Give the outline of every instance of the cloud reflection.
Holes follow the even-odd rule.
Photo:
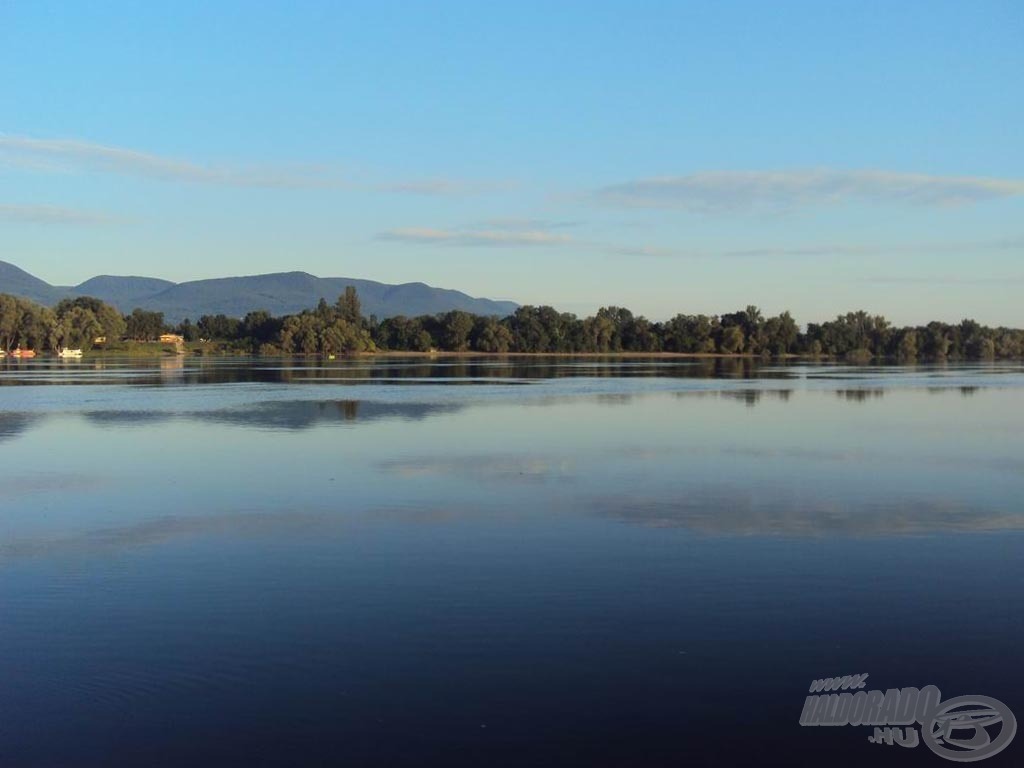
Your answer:
[[[752,488],[709,485],[690,489],[671,498],[660,497],[624,496],[595,500],[592,507],[599,515],[633,524],[655,527],[684,528],[703,533],[730,535],[832,536],[915,535],[936,533],[977,532],[1024,529],[1024,514],[946,499],[914,497],[899,499],[887,498],[833,497],[779,488]]]
[[[0,562],[16,558],[46,556],[74,556],[93,555],[157,544],[185,536],[227,535],[234,536],[260,536],[287,530],[295,531],[343,524],[345,518],[329,512],[307,512],[281,511],[277,512],[234,512],[188,516],[168,516],[144,521],[128,526],[97,529],[60,537],[42,537],[15,539],[0,543]]]
[[[459,457],[442,458],[430,456],[412,457],[378,462],[376,466],[381,472],[407,478],[438,476],[485,482],[495,481],[506,482],[530,482],[567,481],[575,476],[574,460],[566,457],[553,457],[507,454],[469,455]]]

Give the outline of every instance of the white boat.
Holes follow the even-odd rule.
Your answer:
[[[81,349],[73,349],[63,348],[58,351],[58,357],[63,358],[81,358],[83,354]]]

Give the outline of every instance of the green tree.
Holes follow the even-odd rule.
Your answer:
[[[14,296],[6,294],[0,294],[0,348],[5,352],[9,352],[15,347],[21,326],[23,311],[21,302],[22,300]]]
[[[487,317],[479,320],[474,331],[473,348],[479,351],[489,353],[508,353],[512,343],[512,335],[508,328],[493,317]]]
[[[918,335],[915,329],[905,329],[900,335],[897,350],[897,359],[908,362],[916,360],[918,355]]]
[[[205,315],[200,317],[197,326],[201,338],[208,340],[228,341],[237,340],[240,336],[241,322],[236,318],[229,317],[223,314]]]
[[[187,318],[186,318],[173,330],[180,335],[188,342],[192,342],[197,341],[200,337],[200,332],[198,327]]]
[[[763,333],[765,342],[764,351],[777,356],[783,356],[789,354],[795,349],[799,336],[799,327],[788,311],[774,317],[770,318],[764,322]]]
[[[354,286],[347,286],[344,292],[339,298],[337,302],[337,309],[342,319],[351,324],[357,326],[362,324],[361,305],[357,290]]]
[[[458,310],[454,310],[445,314],[442,319],[442,346],[446,349],[452,351],[466,351],[469,347],[469,337],[474,325],[473,316],[466,312]]]
[[[433,348],[433,340],[431,334],[425,330],[419,330],[412,341],[412,348],[414,351],[427,352]]]
[[[136,307],[126,320],[126,334],[132,339],[138,341],[152,341],[158,339],[163,332],[165,327],[163,313],[144,310]]]
[[[85,349],[91,349],[95,339],[103,334],[103,328],[92,310],[79,305],[73,305],[58,311],[53,333],[54,346],[58,348]]]
[[[732,325],[723,328],[720,343],[720,352],[727,354],[736,354],[743,351],[745,341],[743,332],[740,326],[736,325]]]

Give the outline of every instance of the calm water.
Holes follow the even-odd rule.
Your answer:
[[[146,364],[0,363],[0,766],[260,765],[438,766],[951,765],[926,749],[868,744],[871,727],[801,728],[798,721],[811,679],[868,672],[868,688],[937,685],[945,698],[978,693],[999,699],[1024,719],[1021,598],[1024,580],[1024,370],[1019,366],[868,368],[633,360],[397,360],[319,364],[173,359]],[[1023,736],[983,766],[1024,765]]]

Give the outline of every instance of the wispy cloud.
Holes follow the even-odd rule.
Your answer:
[[[0,204],[0,221],[33,223],[42,224],[58,224],[89,225],[110,223],[117,220],[110,215],[95,211],[43,205]]]
[[[992,286],[1018,285],[1024,283],[1024,275],[1005,275],[993,277],[939,276],[880,276],[862,278],[859,282],[875,285],[969,285]]]
[[[67,172],[72,171],[109,173],[168,181],[227,185],[231,186],[291,188],[337,186],[341,181],[321,166],[269,167],[238,167],[201,164],[190,160],[168,157],[137,150],[73,139],[44,139],[21,136],[0,135],[0,164],[36,170]]]
[[[788,258],[842,256],[901,256],[956,253],[969,254],[984,251],[1024,251],[1024,238],[1010,238],[990,240],[932,243],[872,244],[857,245],[841,244],[812,244],[719,249],[695,249],[652,246],[607,246],[604,251],[613,256],[643,257],[672,259],[759,258]]]
[[[861,200],[870,202],[933,206],[959,205],[1024,195],[1024,180],[969,176],[942,176],[879,170],[849,170],[814,169],[781,171],[711,171],[682,176],[670,176],[633,180],[605,187],[596,192],[597,199],[612,204],[641,207],[660,207],[712,213],[764,209],[774,210]]]
[[[416,179],[385,184],[380,187],[383,191],[414,195],[437,197],[458,197],[473,196],[497,192],[507,189],[512,185],[507,182],[441,178]]]
[[[579,222],[568,220],[556,220],[532,218],[508,217],[497,217],[483,220],[482,224],[489,228],[517,231],[530,230],[534,231],[571,228],[578,226]]]
[[[377,239],[413,243],[438,245],[499,247],[516,246],[553,246],[570,244],[574,241],[567,235],[540,230],[451,230],[428,228],[400,228],[383,232],[377,235]]]
[[[809,246],[775,247],[760,247],[729,249],[700,249],[672,248],[656,246],[609,246],[604,250],[611,255],[674,259],[754,258],[847,255],[861,255],[879,252],[875,249],[866,247],[835,245],[813,245]]]
[[[162,155],[136,149],[71,138],[45,138],[0,134],[0,166],[46,173],[105,173],[160,181],[258,188],[338,188],[366,192],[385,192],[398,194],[443,197],[475,196],[504,190],[514,186],[510,182],[445,178],[428,178],[383,182],[344,178],[332,164],[278,165],[239,165],[204,163],[189,159]]]

